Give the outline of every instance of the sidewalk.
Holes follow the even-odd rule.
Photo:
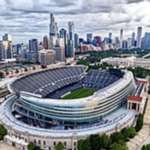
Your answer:
[[[0,142],[0,150],[18,150],[18,149],[12,146],[11,146],[4,142]]]
[[[127,145],[129,149],[130,150],[141,150],[142,146],[146,144],[144,143],[149,140],[150,142],[150,96],[149,96],[147,104],[146,109],[144,116],[144,120],[142,129],[141,129],[133,139],[129,139],[131,140],[128,142],[127,141]]]

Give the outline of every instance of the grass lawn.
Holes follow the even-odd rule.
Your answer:
[[[94,94],[95,91],[96,93],[97,89],[96,89],[82,88],[84,89],[79,89],[75,91],[74,91],[71,93],[63,97],[62,99],[75,99],[87,97]]]

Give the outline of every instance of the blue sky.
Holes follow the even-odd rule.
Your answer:
[[[142,26],[145,31],[150,31],[150,14],[149,10],[150,6],[150,0],[94,0],[90,1],[84,0],[77,0],[73,1],[69,0],[0,0],[0,37],[5,33],[10,33],[13,35],[13,39],[14,43],[24,42],[27,43],[28,39],[33,38],[38,38],[40,41],[44,35],[48,35],[49,29],[49,13],[54,13],[56,20],[58,23],[59,28],[67,28],[67,24],[70,20],[75,22],[75,30],[81,37],[85,37],[86,33],[91,33],[91,32],[95,35],[99,35],[103,37],[108,35],[109,32],[112,32],[114,37],[115,36],[119,35],[119,31],[122,27],[125,30],[124,33],[126,37],[130,37],[133,31],[137,32],[137,27]]]

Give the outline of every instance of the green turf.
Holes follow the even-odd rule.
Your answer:
[[[75,99],[87,97],[94,94],[94,92],[98,91],[96,89],[82,88],[84,89],[79,89],[75,91],[74,91],[71,93],[63,97],[62,99]]]

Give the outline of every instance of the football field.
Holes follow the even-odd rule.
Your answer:
[[[83,89],[79,89],[75,91],[74,91],[71,93],[63,97],[62,99],[75,99],[87,97],[94,94],[97,90],[97,89],[81,88]]]

